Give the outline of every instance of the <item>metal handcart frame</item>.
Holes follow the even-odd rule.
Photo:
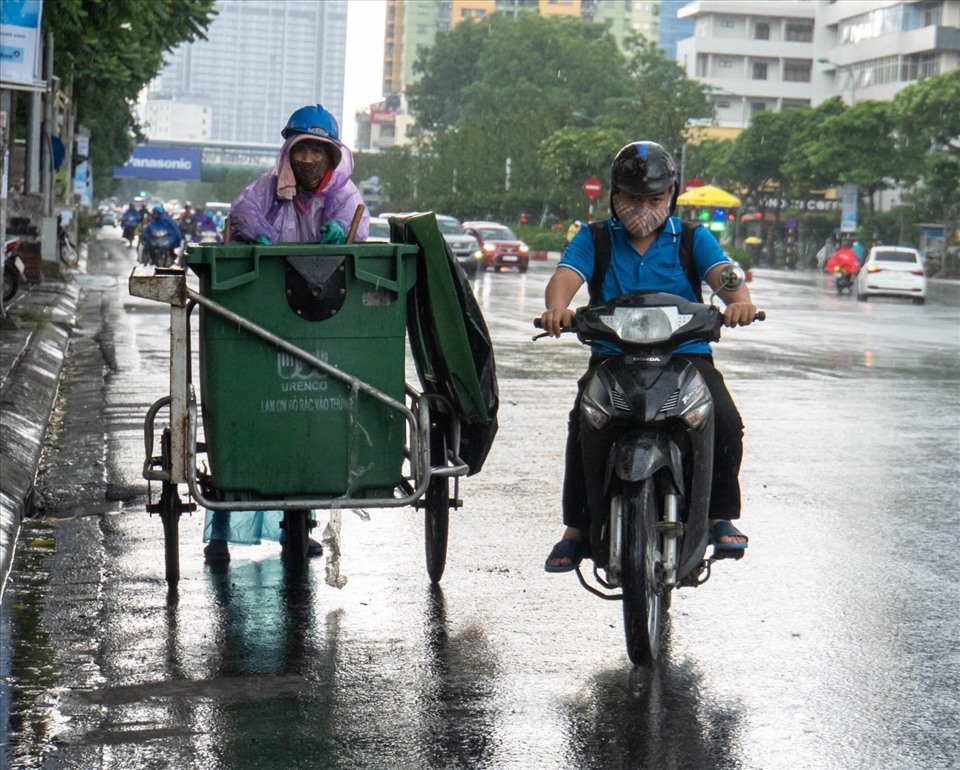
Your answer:
[[[471,470],[458,455],[460,444],[460,418],[444,394],[421,392],[405,383],[409,406],[197,292],[189,287],[185,267],[135,266],[129,279],[129,294],[170,305],[170,393],[151,404],[144,421],[145,457],[142,476],[161,485],[159,501],[148,500],[147,511],[160,514],[164,529],[165,575],[168,586],[175,587],[179,580],[179,518],[183,512],[196,510],[197,504],[214,511],[284,510],[283,524],[291,543],[289,550],[300,563],[305,561],[310,529],[317,523],[309,517],[312,509],[391,508],[413,505],[424,508],[427,571],[433,583],[439,582],[445,566],[450,507],[459,507],[459,479]],[[210,478],[198,469],[198,457],[206,452],[206,444],[198,441],[197,399],[192,379],[191,313],[199,305],[320,372],[345,384],[354,397],[362,393],[401,415],[407,428],[403,452],[408,468],[393,497],[307,496],[221,500],[210,494]],[[156,420],[161,410],[169,410],[169,425],[161,430],[160,453],[155,454]],[[188,500],[181,499],[180,484],[186,484]],[[450,479],[455,485],[450,496]]]

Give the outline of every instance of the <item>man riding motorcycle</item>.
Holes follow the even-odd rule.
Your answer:
[[[181,243],[181,235],[178,223],[168,216],[162,206],[158,205],[153,209],[152,218],[144,227],[141,238],[143,249],[141,259],[144,264],[153,264],[163,266],[169,266],[175,259],[176,251]]]
[[[121,217],[122,236],[124,240],[128,241],[128,245],[132,247],[137,227],[141,221],[141,214],[132,201],[123,213]]]
[[[602,225],[610,260],[599,287],[602,301],[636,291],[664,291],[696,301],[696,292],[679,256],[684,231],[680,220],[672,215],[677,203],[679,179],[675,162],[661,145],[641,140],[623,147],[614,160],[611,174],[610,219]],[[687,343],[675,352],[689,359],[707,383],[714,400],[716,419],[713,483],[710,508],[711,542],[721,550],[741,550],[747,547],[747,537],[729,523],[740,516],[740,491],[738,477],[741,459],[743,426],[740,415],[715,365],[707,343]],[[580,439],[580,415],[583,390],[609,350],[595,348],[586,374],[579,380],[577,397],[569,418],[563,498],[564,533],[545,561],[546,572],[563,572],[575,569],[589,553],[590,513],[586,498],[585,473],[598,473],[601,469],[585,468]],[[585,281],[593,286],[599,243],[590,227],[582,227],[570,242],[545,291],[546,308],[540,319],[544,332],[557,337],[570,326],[575,311],[568,306]],[[732,292],[720,288],[720,272],[730,261],[711,234],[701,226],[693,233],[691,255],[698,286],[705,279],[725,302],[724,325],[731,327],[752,324],[757,312],[745,285]]]

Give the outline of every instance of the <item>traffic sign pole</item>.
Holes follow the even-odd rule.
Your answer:
[[[602,188],[600,181],[596,178],[590,177],[583,182],[582,189],[589,201],[588,214],[588,223],[592,223],[594,218],[594,202],[601,192]]]

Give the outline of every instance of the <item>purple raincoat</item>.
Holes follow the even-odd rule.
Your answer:
[[[273,244],[295,242],[320,243],[320,228],[327,222],[335,219],[348,232],[357,207],[364,202],[358,190],[350,178],[354,165],[351,151],[339,141],[335,142],[341,153],[341,160],[324,186],[316,192],[304,193],[296,192],[291,184],[293,178],[289,160],[290,147],[299,140],[317,138],[301,134],[287,138],[279,153],[274,169],[255,180],[233,201],[230,214],[230,236],[233,241],[252,242],[263,236]],[[365,208],[353,241],[358,242],[367,240],[369,227],[369,211]]]

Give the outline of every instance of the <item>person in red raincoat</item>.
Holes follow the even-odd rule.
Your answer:
[[[839,296],[844,290],[853,293],[853,281],[860,269],[860,264],[856,254],[851,247],[845,246],[829,256],[824,268],[827,274],[833,277],[834,286]]]
[[[858,274],[860,267],[859,261],[855,252],[849,247],[843,247],[832,254],[828,259],[824,267],[825,272],[832,275],[836,272],[836,267],[846,271],[849,275],[854,276]]]

